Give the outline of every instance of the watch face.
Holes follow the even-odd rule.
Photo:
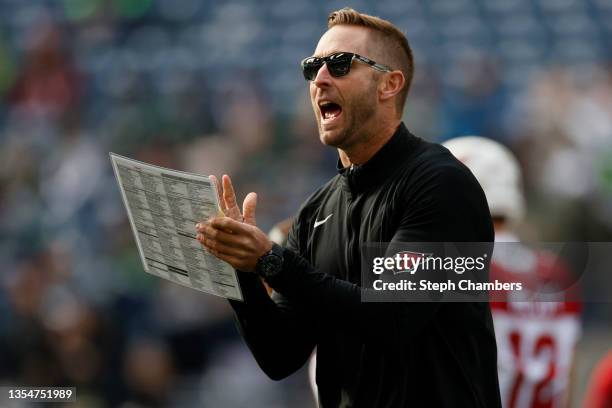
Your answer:
[[[260,264],[260,269],[261,273],[265,276],[272,276],[279,272],[282,266],[282,258],[275,254],[267,254],[262,260]]]

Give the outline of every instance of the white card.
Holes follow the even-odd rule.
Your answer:
[[[243,300],[236,272],[233,267],[209,253],[196,239],[195,224],[220,213],[216,187],[209,177],[159,167],[110,153],[111,160],[143,264],[146,272],[185,286],[229,299]]]

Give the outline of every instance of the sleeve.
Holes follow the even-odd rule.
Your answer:
[[[268,281],[269,285],[288,299],[308,312],[317,321],[324,322],[326,327],[340,327],[365,341],[373,341],[377,343],[404,342],[421,332],[423,328],[444,305],[438,302],[391,302],[385,303],[362,302],[362,288],[350,282],[339,279],[313,267],[308,261],[290,249],[285,249],[283,271]],[[490,216],[482,190],[471,174],[457,165],[439,167],[427,174],[422,174],[411,188],[412,194],[403,194],[395,204],[405,207],[391,243],[408,242],[492,241],[493,235]]]
[[[278,292],[273,292],[271,298],[259,278],[256,274],[237,271],[244,298],[244,302],[230,300],[231,305],[235,312],[238,329],[262,370],[272,379],[279,380],[284,378],[296,371],[306,362],[315,346],[315,330],[313,322],[299,306],[294,305]],[[293,225],[289,236],[288,247],[297,251],[295,235],[297,222]]]

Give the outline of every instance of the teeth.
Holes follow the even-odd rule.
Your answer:
[[[327,108],[333,105],[333,102],[327,101],[319,101],[319,103],[318,104],[321,110],[323,119],[328,120],[336,118],[339,114],[341,112],[338,112],[334,109],[328,110]]]
[[[327,119],[335,118],[337,115],[330,112],[325,112],[324,118]]]

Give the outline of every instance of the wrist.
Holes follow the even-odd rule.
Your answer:
[[[258,275],[267,280],[276,276],[282,271],[284,258],[284,251],[282,247],[275,243],[271,243],[269,250],[264,253],[257,261],[255,268],[255,271]]]

